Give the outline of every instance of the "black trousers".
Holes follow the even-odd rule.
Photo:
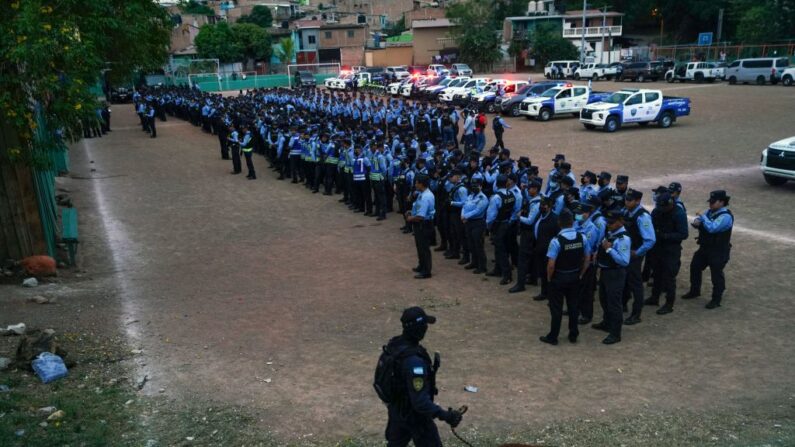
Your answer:
[[[424,221],[420,222],[413,222],[412,225],[418,259],[419,274],[431,274],[432,266],[432,260],[430,248],[430,244],[434,229],[432,221]]]
[[[549,297],[549,286],[547,277],[546,273],[547,259],[546,254],[546,250],[539,250],[539,246],[536,246],[533,256],[534,266],[537,274],[540,279],[540,295],[545,297]]]
[[[461,207],[451,207],[448,213],[449,237],[448,252],[452,255],[459,256],[463,248],[466,244],[466,235],[464,229],[464,225],[461,219]]]
[[[247,151],[249,152],[243,152],[248,172],[248,177],[252,178],[256,178],[256,176],[252,158],[253,152],[251,151]]]
[[[725,289],[725,276],[723,271],[730,258],[730,250],[716,251],[700,247],[694,254],[690,266],[690,291],[697,294],[701,293],[702,275],[704,270],[708,267],[710,268],[711,279],[713,287],[712,296],[712,300],[719,304]]]
[[[620,338],[623,321],[623,312],[622,297],[627,275],[625,268],[617,268],[615,269],[600,269],[599,297],[601,306],[603,311],[603,320],[607,325],[609,333],[614,336]]]
[[[373,200],[371,192],[372,187],[371,186],[371,181],[367,177],[364,182],[364,187],[362,191],[364,204],[364,208],[366,212],[372,214],[373,212]]]
[[[579,304],[578,308],[580,315],[589,320],[593,320],[593,310],[594,298],[597,284],[596,271],[596,266],[590,265],[584,274],[581,283]]]
[[[654,280],[651,297],[652,301],[658,301],[660,296],[665,293],[666,300],[665,305],[672,308],[675,301],[676,289],[676,278],[679,272],[681,265],[681,244],[668,244],[658,248],[653,259],[654,264],[651,267],[654,273]]]
[[[517,255],[517,286],[524,286],[527,281],[527,277],[534,259],[532,255],[534,236],[533,231],[531,227],[520,227],[519,236],[519,241]]]
[[[154,138],[157,136],[156,126],[154,117],[148,117],[147,120],[148,125],[148,129],[151,134],[151,137]]]
[[[299,176],[300,176],[299,172],[301,165],[301,155],[289,155],[289,161],[287,177],[292,179],[293,183],[297,183],[299,180]]]
[[[229,159],[229,144],[227,138],[227,131],[218,131],[218,135],[222,159]]]
[[[446,205],[439,200],[436,200],[435,209],[441,211],[436,213],[435,218],[436,227],[439,233],[441,242],[441,248],[443,248],[447,251],[450,238],[449,235],[449,213],[447,212]]]
[[[512,268],[509,261],[508,244],[507,244],[510,231],[510,223],[506,221],[507,222],[499,222],[494,224],[492,237],[495,249],[495,258],[497,271],[502,275],[502,278],[506,279],[511,278],[512,272]]]
[[[386,213],[386,199],[385,180],[378,180],[376,181],[371,181],[375,205],[375,212],[377,216],[381,217],[385,217]]]
[[[470,252],[471,252],[471,262],[479,270],[485,272],[487,268],[487,261],[484,244],[484,234],[486,226],[484,219],[478,219],[476,220],[468,220],[465,224],[465,231],[467,235],[467,240]]]
[[[408,445],[410,441],[413,441],[415,447],[441,447],[442,443],[439,436],[438,429],[434,423],[433,419],[413,413],[407,416],[402,416],[396,408],[390,406],[388,409],[388,422],[385,434],[387,442],[387,447],[404,447]]]
[[[504,129],[495,129],[494,132],[496,140],[494,147],[498,147],[498,146],[502,149],[506,148],[505,147],[503,140]]]
[[[313,191],[318,191],[321,184],[321,181],[325,173],[324,164],[319,162],[311,162],[310,165],[313,172],[311,182],[311,186]]]
[[[331,194],[333,186],[337,177],[337,164],[325,163],[324,190],[325,194]]]
[[[240,155],[240,148],[233,144],[231,148],[232,155],[233,171],[235,173],[239,173],[242,171]]]
[[[565,298],[568,313],[568,319],[569,337],[577,337],[579,333],[578,324],[578,306],[581,287],[581,283],[578,277],[579,272],[569,273],[563,273],[555,272],[549,288],[550,292],[548,299],[548,304],[550,309],[551,321],[550,331],[547,336],[553,340],[557,340],[560,332],[563,313],[563,303]]]
[[[359,181],[352,181],[351,195],[351,199],[354,205],[356,211],[365,211],[365,191],[367,187],[366,183],[363,179]]]
[[[630,264],[626,267],[626,285],[623,292],[623,306],[627,305],[630,299],[633,299],[631,311],[632,316],[640,317],[644,304],[644,291],[642,277],[642,267],[644,257],[635,257],[630,260]]]
[[[508,230],[507,238],[506,243],[508,252],[510,257],[511,263],[514,267],[518,265],[518,238],[519,225],[518,221],[511,223]]]
[[[390,180],[385,180],[386,202],[386,212],[393,212],[394,208],[394,200],[395,192],[394,185]]]

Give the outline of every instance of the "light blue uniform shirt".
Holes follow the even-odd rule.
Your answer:
[[[435,199],[433,194],[429,189],[427,189],[419,194],[413,204],[412,215],[415,216],[421,217],[426,221],[432,220],[435,215]]]
[[[484,193],[481,191],[476,194],[469,194],[465,203],[462,209],[462,216],[464,219],[471,220],[481,219],[485,218],[487,208],[489,204],[489,200]]]
[[[714,212],[709,210],[707,210],[700,216],[696,219],[701,221],[701,224],[705,231],[709,233],[718,233],[728,231],[733,225],[733,217],[727,213],[714,218],[714,216],[728,209],[724,207],[719,210]]]
[[[546,256],[551,259],[557,259],[561,248],[557,236],[551,240]],[[576,229],[572,228],[567,228],[562,230],[557,234],[567,240],[575,240],[578,233]],[[584,242],[584,256],[586,257],[590,256],[591,252],[590,248],[586,239]]]
[[[608,254],[618,265],[625,267],[629,265],[631,252],[631,240],[628,234],[625,235],[613,241],[613,244],[612,248]],[[623,226],[612,232],[608,232],[607,237],[611,237],[616,234],[625,230]],[[604,267],[601,264],[600,267]]]
[[[640,257],[645,255],[656,243],[656,237],[651,219],[650,213],[645,213],[637,218],[637,226],[643,241],[642,245],[636,250],[636,255]],[[631,219],[641,210],[642,206],[638,206],[632,211],[626,211],[626,218]]]

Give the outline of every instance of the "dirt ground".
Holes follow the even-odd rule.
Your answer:
[[[217,138],[174,118],[158,125],[158,139],[149,139],[139,128],[131,105],[114,106],[111,135],[78,143],[71,152],[72,173],[58,183],[69,191],[80,213],[80,273],[72,272],[52,289],[65,296],[57,306],[33,307],[24,303],[26,297],[46,289],[23,290],[15,286],[0,286],[1,325],[24,321],[61,328],[89,327],[91,331],[124,335],[131,347],[143,349],[130,374],[150,378],[143,392],[198,406],[233,405],[248,409],[259,419],[258,427],[284,443],[351,439],[380,440],[387,415],[371,388],[373,369],[382,343],[400,331],[399,312],[408,305],[423,305],[440,320],[429,332],[425,345],[442,353],[439,402],[445,406],[469,405],[464,427],[499,438],[555,421],[593,421],[603,424],[658,412],[707,415],[775,411],[771,424],[793,425],[795,346],[791,316],[795,238],[795,182],[775,189],[766,185],[758,168],[759,152],[771,142],[793,135],[792,109],[795,88],[676,84],[645,84],[692,100],[693,111],[670,129],[628,127],[614,134],[585,130],[575,118],[558,118],[546,123],[511,118],[504,139],[514,158],[525,155],[547,173],[553,154],[564,152],[578,174],[586,169],[630,175],[630,185],[651,194],[652,187],[680,180],[690,214],[704,207],[709,190],[728,189],[736,221],[731,262],[726,269],[728,288],[722,309],[705,311],[705,299],[677,303],[675,313],[660,317],[647,306],[642,324],[625,328],[622,344],[602,346],[603,333],[584,328],[578,344],[553,347],[537,342],[549,325],[546,305],[530,300],[537,290],[511,295],[493,279],[473,275],[434,253],[434,278],[423,282],[411,278],[416,259],[412,238],[397,231],[403,220],[395,213],[382,223],[353,213],[333,199],[277,179],[263,158],[256,157],[258,181],[230,175],[231,164],[220,159]],[[692,234],[685,247],[678,291],[686,292],[689,260],[695,246]],[[724,444],[707,430],[693,444]],[[610,90],[638,85],[601,82],[595,89]],[[465,385],[478,386],[479,393],[464,392]]]

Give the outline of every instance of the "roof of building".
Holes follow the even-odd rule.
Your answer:
[[[455,26],[450,20],[446,18],[441,19],[419,20],[412,21],[411,28],[443,28]]]
[[[522,16],[516,16],[506,17],[505,20],[512,21],[528,21],[544,19],[572,19],[581,18],[583,14],[583,10],[574,10],[572,11],[568,11],[564,14],[544,15]],[[593,10],[586,10],[586,18],[605,17],[624,17],[624,13],[608,11],[609,12],[603,12],[595,9]]]
[[[308,29],[319,28],[325,23],[321,20],[298,20],[294,22],[293,21],[292,26],[297,29]]]
[[[361,28],[365,28],[368,26],[365,24],[361,24],[355,23],[351,24],[347,23],[324,23],[320,28],[325,30],[328,29],[340,29]]]

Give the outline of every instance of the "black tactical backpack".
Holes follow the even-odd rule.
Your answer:
[[[384,345],[375,370],[373,387],[381,400],[386,404],[390,404],[397,403],[404,385],[401,373],[401,364],[403,359],[419,353],[419,347],[405,346],[396,346]]]

